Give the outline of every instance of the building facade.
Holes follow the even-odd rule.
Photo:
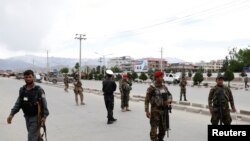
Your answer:
[[[168,65],[168,62],[164,59],[161,60],[160,58],[144,58],[142,59],[138,59],[133,61],[133,71],[138,72],[136,73],[144,72],[148,72],[151,68],[154,72],[154,70],[162,70],[160,69],[164,70],[167,69]],[[161,64],[162,62],[162,66]]]
[[[109,69],[110,68],[115,67],[115,66],[119,68],[123,71],[132,71],[133,69],[133,63],[132,65],[133,59],[129,56],[123,56],[121,57],[116,57],[112,58],[109,60],[107,65]]]
[[[217,72],[218,71],[222,68],[224,60],[213,60],[209,62],[206,62],[202,61],[195,64],[197,67],[197,68],[201,68],[205,70],[206,71],[210,70],[211,71]]]

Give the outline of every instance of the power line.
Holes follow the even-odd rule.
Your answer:
[[[210,8],[194,13],[190,14],[177,18],[173,18],[171,17],[164,21],[149,25],[139,28],[135,29],[122,31],[111,34],[109,35],[111,36],[105,38],[117,38],[117,36],[117,35],[121,35],[121,34],[126,37],[129,36],[133,36],[148,33],[148,32],[143,33],[139,32],[142,31],[156,27],[163,25],[170,24],[176,24],[192,18],[199,17],[206,15],[212,15],[216,14],[220,11],[234,7],[243,5],[243,7],[246,7],[245,3],[249,3],[250,1],[246,0],[235,0],[221,5],[215,6],[217,7]],[[127,33],[126,35],[123,33]],[[122,37],[120,36],[118,36],[118,37]],[[240,8],[242,7],[237,7]]]

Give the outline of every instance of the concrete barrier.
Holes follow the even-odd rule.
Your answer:
[[[244,116],[243,117],[242,115],[241,120],[246,122],[250,122],[250,117]]]
[[[205,106],[203,104],[193,103],[190,105],[194,107],[204,108]]]
[[[210,115],[210,111],[207,109],[201,109],[201,114],[208,115]]]
[[[200,108],[188,107],[186,109],[187,112],[198,113],[202,112],[201,111],[201,109]]]
[[[138,98],[142,97],[139,95],[133,95],[133,97]]]
[[[172,101],[173,104],[178,104],[178,102],[176,101]]]
[[[140,99],[138,100],[144,102],[146,100],[142,99]]]
[[[190,102],[184,101],[180,101],[179,104],[181,105],[185,105],[190,106]]]
[[[240,110],[240,114],[246,115],[250,115],[250,111],[244,110]]]
[[[172,107],[173,109],[182,110],[186,110],[186,107],[184,106],[177,105],[173,104]]]
[[[114,96],[119,99],[121,98],[121,96],[117,95]]]

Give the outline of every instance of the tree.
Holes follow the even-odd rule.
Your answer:
[[[146,75],[143,71],[139,77],[139,79],[140,79],[144,81],[148,79],[147,75]]]
[[[207,77],[211,77],[212,75],[212,74],[211,70],[208,70],[207,73]]]
[[[224,61],[223,59],[223,64],[221,70],[222,71],[224,72],[228,69],[229,63],[228,57],[226,56]]]
[[[192,74],[190,70],[188,73],[188,77],[192,77]]]
[[[250,66],[250,49],[248,48],[237,50],[237,49],[235,46],[233,49],[229,51],[229,55],[228,56],[230,57],[226,57],[226,59],[224,63],[223,64],[222,70],[224,71],[228,71],[226,70],[229,69],[233,72],[242,72],[243,67],[245,67]]]
[[[204,79],[203,75],[201,71],[197,71],[194,76],[193,79],[194,85],[198,85],[196,84],[200,85],[200,84]]]
[[[119,74],[118,74],[115,79],[117,81],[121,80],[122,78],[123,77]]]
[[[230,87],[230,80],[231,82],[234,78],[234,75],[232,71],[228,69],[229,70],[225,71],[224,76],[224,80],[227,81],[228,81],[228,87]]]
[[[94,79],[97,80],[99,79],[98,76],[99,75],[95,73],[94,75]]]
[[[133,81],[138,78],[138,74],[136,72],[132,72],[132,77]]]
[[[99,80],[103,80],[104,79],[104,75],[103,74],[99,74],[98,76]]]
[[[91,71],[92,74],[95,74],[96,72],[96,68],[92,68]]]
[[[113,66],[115,67],[111,67],[111,70],[115,73],[119,73],[123,71],[117,66]]]
[[[74,68],[77,70],[79,70],[80,66],[78,62],[76,63]]]
[[[96,73],[98,73],[98,75],[101,71],[101,66],[97,66],[96,69]]]
[[[153,74],[154,72],[154,71],[151,67],[148,71],[148,75],[151,80],[155,79],[154,78]]]
[[[91,73],[88,75],[88,79],[91,80],[93,79],[93,73]]]
[[[68,74],[69,70],[69,68],[65,67],[61,69],[60,72],[61,73],[63,73]]]
[[[132,78],[132,74],[128,72],[127,74],[129,79],[131,80]]]

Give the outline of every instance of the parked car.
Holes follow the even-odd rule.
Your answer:
[[[174,84],[179,83],[181,78],[181,74],[179,73],[173,74],[175,73],[165,73],[163,78],[165,82],[171,84],[171,83]]]
[[[41,83],[42,81],[42,77],[39,73],[35,73],[35,82]]]
[[[59,74],[57,75],[52,75],[46,76],[46,79],[44,80],[46,80],[53,83],[54,84],[56,84],[58,82],[64,82],[64,75],[63,74]],[[74,78],[73,77],[69,77],[68,75],[69,81],[69,83],[73,83],[74,82]]]
[[[16,79],[23,79],[24,78],[23,73],[17,73],[16,75]]]

